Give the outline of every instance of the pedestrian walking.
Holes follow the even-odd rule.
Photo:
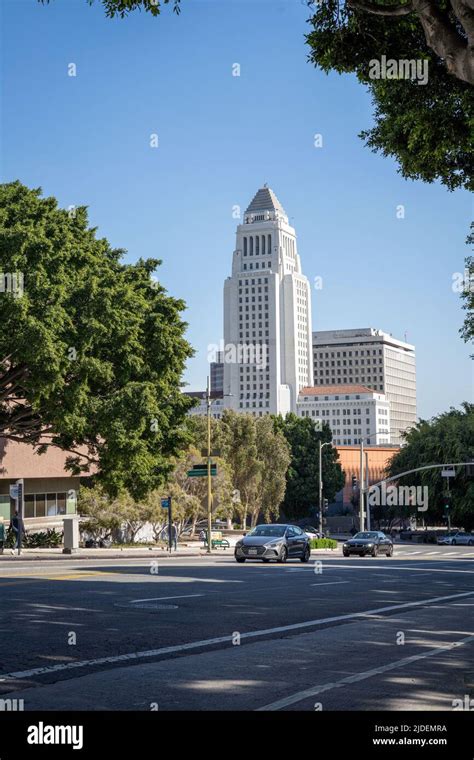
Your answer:
[[[15,511],[10,523],[10,528],[13,532],[15,537],[15,548],[18,549],[20,545],[20,540],[24,533],[24,529],[22,521],[19,515],[18,511]]]

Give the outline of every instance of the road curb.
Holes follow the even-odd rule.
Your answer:
[[[119,560],[128,559],[165,560],[192,557],[233,557],[233,550],[213,551],[210,556],[205,550],[200,550],[171,553],[166,552],[153,549],[145,552],[133,553],[129,553],[125,551],[108,554],[109,550],[104,549],[102,554],[79,553],[67,554],[35,554],[7,555],[9,554],[0,555],[0,566],[4,564],[23,562],[54,562],[84,560]],[[319,549],[311,551],[311,557],[332,555],[338,557],[340,553],[336,550],[326,549]]]

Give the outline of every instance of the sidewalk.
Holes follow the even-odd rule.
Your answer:
[[[80,548],[72,554],[62,554],[62,548],[28,549],[22,549],[20,557],[16,551],[13,556],[10,549],[5,549],[3,555],[0,553],[0,562],[35,560],[64,560],[93,559],[107,559],[142,558],[151,559],[158,558],[162,559],[170,557],[170,552],[166,549],[159,547],[139,547],[135,548],[90,549]],[[171,552],[171,557],[180,556],[197,556],[206,555],[206,550],[198,542],[195,547],[179,547]],[[217,552],[213,550],[213,554],[226,554],[225,550]]]
[[[58,561],[62,560],[71,561],[83,560],[144,559],[148,560],[159,559],[172,559],[178,557],[210,557],[200,541],[196,546],[182,546],[171,553],[166,549],[155,547],[112,549],[87,549],[81,548],[72,554],[63,554],[61,548],[29,549],[22,549],[20,557],[16,552],[13,556],[10,549],[5,549],[3,555],[0,553],[0,565],[4,563],[30,561]],[[339,549],[312,549],[311,557],[323,555],[332,555],[336,556],[340,553]],[[234,553],[233,546],[228,549],[213,549],[211,556],[228,557],[232,558]]]

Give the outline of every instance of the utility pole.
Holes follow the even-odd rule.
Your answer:
[[[359,500],[359,531],[364,531],[364,445],[363,438],[361,438],[360,443],[360,459]]]
[[[207,553],[210,554],[212,550],[211,547],[212,523],[212,496],[211,463],[211,406],[210,383],[210,379],[208,375],[207,380],[207,392],[206,396],[207,400],[207,492],[208,522]]]
[[[366,487],[365,491],[366,495],[366,524],[367,530],[371,531],[371,518],[369,500],[369,475],[368,452],[365,452],[365,465]]]
[[[171,556],[172,548],[172,498],[170,495],[168,498],[168,518],[169,550]]]
[[[23,532],[24,501],[24,479],[20,477],[16,482],[18,489],[17,503],[18,507],[17,509],[18,513],[18,555],[21,555]]]

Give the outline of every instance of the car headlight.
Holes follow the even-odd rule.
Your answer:
[[[281,542],[274,542],[264,545],[268,548],[279,548],[281,544],[279,543]]]
[[[237,548],[241,548],[243,546],[243,542],[242,541],[238,541],[235,546]]]
[[[348,548],[349,545],[346,543],[344,543],[343,546],[343,548]]]
[[[368,547],[370,548],[374,546],[374,544],[372,543],[368,543],[367,546]]]

